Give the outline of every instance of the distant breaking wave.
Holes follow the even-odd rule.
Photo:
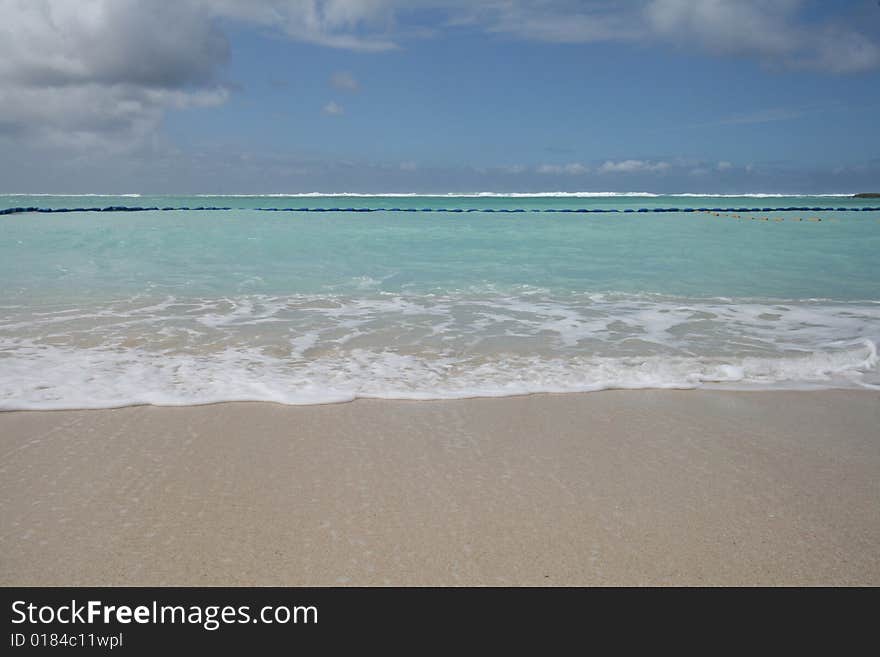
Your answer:
[[[248,193],[188,194],[147,194],[135,193],[113,194],[89,193],[64,194],[60,193],[5,193],[0,196],[17,197],[125,197],[138,198],[143,196],[152,197],[183,198],[309,198],[319,197],[436,198],[599,198],[636,197],[648,198],[669,197],[718,198],[792,198],[815,197],[852,197],[854,194],[834,193],[793,194],[775,193],[742,193],[738,194],[685,192],[677,193],[656,193],[639,191],[627,192],[595,191],[564,192],[560,191],[532,192],[497,192],[484,191],[480,192],[413,193],[405,192],[370,193],[358,192],[316,192],[252,194]]]
[[[701,193],[676,193],[664,194],[638,191],[632,192],[589,191],[573,192],[550,191],[544,192],[494,192],[485,191],[481,192],[415,193],[392,192],[388,193],[330,192],[283,193],[261,194],[195,194],[194,197],[239,197],[243,198],[262,197],[274,198],[323,197],[366,197],[441,198],[619,198],[635,197],[640,198],[683,197],[714,198],[774,198],[817,197],[851,197],[853,194],[792,194],[770,193],[719,194]]]

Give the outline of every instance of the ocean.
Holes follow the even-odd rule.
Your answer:
[[[73,209],[69,212],[19,212],[0,216],[0,409],[104,408],[140,404],[184,405],[240,400],[303,404],[338,402],[359,398],[436,399],[631,388],[701,388],[751,389],[880,388],[880,214],[878,201],[840,196],[589,194],[175,196],[0,196],[0,208]],[[123,207],[174,209],[92,211]]]

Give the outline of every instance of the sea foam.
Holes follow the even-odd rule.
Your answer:
[[[11,309],[0,326],[0,409],[114,408],[137,404],[180,405],[249,400],[294,404],[334,403],[359,398],[434,399],[504,396],[548,392],[581,392],[611,389],[718,387],[736,389],[879,388],[877,343],[880,338],[880,304],[670,298],[641,295],[556,295],[533,290],[517,296],[492,294],[337,296],[333,295],[245,296],[215,299],[136,300],[98,309],[72,309],[38,314]]]

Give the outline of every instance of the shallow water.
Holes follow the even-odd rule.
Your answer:
[[[84,212],[0,215],[0,408],[110,407],[137,403],[182,404],[251,399],[296,403],[341,401],[365,396],[421,399],[613,388],[722,386],[758,388],[873,387],[880,385],[877,346],[880,336],[880,212],[841,211],[870,206],[870,201],[833,197],[762,197],[714,198],[679,196],[419,197],[0,197],[0,207],[219,206],[235,208],[227,211]],[[261,212],[258,207],[475,209],[464,213]],[[625,213],[625,209],[747,206],[761,211],[716,214],[703,212]],[[540,209],[620,209],[608,214],[548,213]],[[806,213],[764,209],[794,206],[830,208]],[[479,209],[528,209],[526,213],[483,212]]]

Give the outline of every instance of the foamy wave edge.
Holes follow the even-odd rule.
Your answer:
[[[267,402],[288,405],[319,405],[370,399],[422,401],[510,397],[538,394],[583,393],[606,390],[709,389],[736,391],[815,390],[880,390],[880,385],[864,381],[863,375],[878,366],[878,347],[873,341],[865,339],[845,350],[776,358],[747,357],[731,363],[669,358],[596,358],[582,362],[570,359],[513,359],[468,369],[468,379],[436,380],[446,365],[385,353],[362,352],[349,362],[317,362],[317,369],[288,375],[259,354],[240,349],[222,358],[157,358],[155,354],[139,355],[133,350],[125,353],[82,350],[78,359],[70,349],[63,354],[44,352],[56,367],[57,380],[64,382],[60,389],[45,385],[45,380],[21,381],[16,385],[19,395],[0,400],[0,411],[107,409],[146,405],[163,406],[191,406],[230,402]],[[48,363],[26,362],[21,364],[20,372],[45,372]],[[410,383],[433,380],[433,388],[407,387]],[[98,363],[95,359],[104,356],[117,357],[117,362]],[[108,367],[97,378],[95,367]],[[8,361],[0,381],[10,373]],[[340,382],[339,371],[349,376]]]

